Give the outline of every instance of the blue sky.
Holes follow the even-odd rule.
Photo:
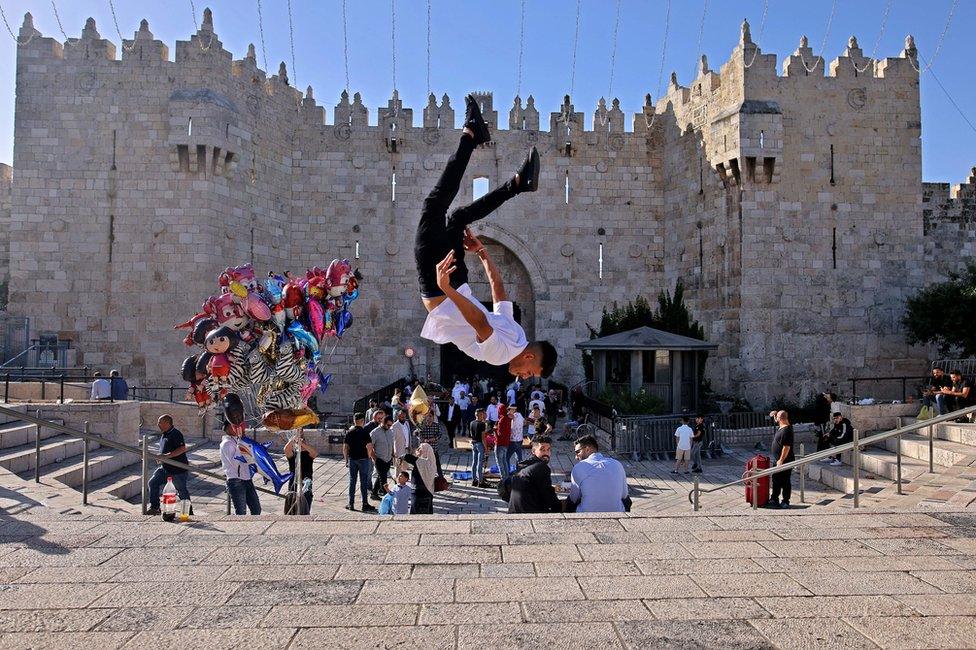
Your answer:
[[[467,90],[494,90],[496,108],[507,111],[517,90],[521,0],[431,0],[431,89],[439,96],[447,91],[456,107]],[[799,3],[770,0],[765,26],[760,34],[763,0],[711,0],[707,2],[701,48],[714,69],[723,64],[737,40],[742,17],[750,18],[753,36],[764,52],[777,53],[779,62],[794,50],[802,33],[807,35],[815,52],[820,52],[833,0]],[[521,72],[521,96],[533,94],[542,115],[557,109],[563,95],[570,90],[576,0],[525,0],[524,37]],[[292,0],[296,67],[290,77],[301,89],[311,83],[318,101],[330,109],[344,86],[342,0]],[[667,0],[620,0],[620,16],[612,91],[628,114],[637,110],[648,91],[656,98]],[[388,100],[393,86],[390,1],[347,0],[349,77],[352,89],[361,92],[375,122],[375,108]],[[959,183],[976,162],[976,131],[966,123],[929,73],[922,76],[923,174],[925,180]],[[608,95],[616,0],[582,0],[573,103],[590,115],[600,97]],[[427,92],[427,0],[396,0],[397,85],[405,104],[421,112]],[[976,84],[972,84],[971,42],[976,24],[976,2],[959,0],[943,48],[931,69],[972,123],[976,124]],[[890,0],[890,10],[876,56],[897,56],[906,34],[914,34],[922,57],[932,58],[953,0]],[[120,29],[130,39],[141,18],[146,17],[155,36],[168,44],[173,57],[176,39],[186,39],[194,29],[189,0],[114,0]],[[829,60],[842,53],[849,35],[856,34],[867,56],[872,53],[889,0],[836,0],[836,10],[826,42],[825,57]],[[195,0],[198,22],[205,5],[214,9],[216,32],[235,58],[242,58],[250,41],[256,44],[259,65],[263,64],[256,0]],[[664,84],[672,69],[685,84],[694,74],[704,0],[672,0],[671,29],[665,60]],[[12,161],[15,44],[0,24],[0,163]],[[94,17],[102,37],[119,43],[108,0],[62,0],[56,3],[66,34],[78,36],[86,17]],[[262,7],[268,66],[274,72],[283,59],[292,70],[286,0],[263,0]],[[0,0],[15,34],[28,10],[43,35],[61,37],[50,0]]]

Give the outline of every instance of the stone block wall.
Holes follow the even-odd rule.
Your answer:
[[[9,239],[11,212],[12,174],[12,168],[8,165],[0,163],[0,305],[5,307],[7,300],[7,290],[9,278]]]
[[[871,62],[854,43],[828,69],[802,44],[777,75],[775,55],[761,53],[744,26],[740,43],[717,73],[704,60],[688,88],[673,77],[665,96],[647,99],[628,129],[617,99],[599,100],[589,125],[568,96],[546,121],[531,98],[514,98],[505,127],[491,93],[475,93],[494,130],[492,143],[475,151],[455,205],[471,200],[477,176],[494,188],[509,179],[530,146],[539,147],[544,164],[540,191],[514,198],[475,229],[498,255],[511,293],[523,308],[530,336],[551,339],[562,354],[556,377],[570,384],[583,375],[576,343],[587,338],[587,324],[597,325],[603,306],[685,284],[690,307],[719,349],[707,366],[714,388],[764,403],[780,393],[794,398],[853,375],[918,371],[924,350],[908,350],[896,324],[905,296],[919,285],[929,245],[922,217],[918,84],[913,43],[898,57]],[[28,14],[19,36],[31,43],[18,49],[14,168],[8,235],[11,312],[75,342],[79,365],[117,367],[139,385],[174,382],[186,350],[171,326],[196,312],[224,267],[251,261],[260,274],[326,264],[334,257],[350,257],[365,276],[353,326],[337,347],[324,354],[335,380],[323,408],[347,409],[353,399],[406,373],[405,346],[417,349],[416,365],[438,378],[441,352],[418,337],[425,313],[419,301],[411,243],[423,201],[456,145],[455,109],[448,97],[430,97],[415,125],[413,111],[395,95],[371,116],[358,94],[343,93],[330,111],[290,85],[284,63],[273,76],[258,68],[253,48],[239,61],[223,48],[207,10],[198,32],[175,46],[175,61],[144,23],[119,51],[88,21],[80,38],[63,44],[36,31]],[[487,300],[487,284],[473,259],[472,285]],[[948,197],[946,214],[962,211]]]

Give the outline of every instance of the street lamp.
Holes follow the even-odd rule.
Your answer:
[[[413,359],[415,355],[415,351],[412,347],[408,346],[404,349],[404,356],[408,359],[410,371],[410,377],[412,380],[415,376],[414,366]]]

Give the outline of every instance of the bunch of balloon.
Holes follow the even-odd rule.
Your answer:
[[[347,261],[336,259],[325,269],[316,266],[307,270],[304,277],[271,272],[262,282],[257,279],[251,263],[227,268],[217,277],[220,292],[206,299],[200,312],[174,328],[189,330],[183,342],[189,347],[198,346],[199,351],[183,360],[182,375],[189,385],[188,395],[203,411],[219,403],[228,394],[252,396],[264,426],[281,431],[318,424],[318,417],[308,406],[308,399],[317,393],[324,395],[333,376],[323,368],[322,350],[331,339],[337,342],[354,322],[348,306],[359,296],[360,273]]]

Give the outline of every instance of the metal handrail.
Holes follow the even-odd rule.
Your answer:
[[[858,453],[861,448],[893,437],[897,437],[939,424],[956,420],[960,417],[976,412],[976,406],[970,406],[956,411],[885,432],[859,439],[855,432],[855,441],[810,454],[793,461],[754,473],[734,481],[707,489],[701,489],[698,483],[699,477],[695,476],[693,489],[689,491],[688,497],[695,510],[699,509],[700,495],[709,493],[746,483],[756,483],[759,479],[809,464],[848,451]],[[930,430],[929,443],[929,472],[933,473],[933,440],[934,430]],[[898,465],[900,474],[900,460],[901,450],[898,446]],[[855,505],[857,505],[857,490],[855,486]],[[855,485],[857,482],[857,467],[855,467]],[[898,483],[900,488],[900,475]]]
[[[174,460],[170,457],[150,452],[146,448],[147,441],[143,440],[143,448],[128,445],[107,439],[89,432],[75,429],[58,423],[5,407],[0,407],[0,414],[26,422],[32,423],[38,426],[35,444],[35,481],[39,482],[40,472],[39,456],[40,452],[40,428],[44,427],[67,435],[85,440],[87,448],[87,442],[93,441],[103,446],[134,454],[142,457],[143,467],[143,486],[145,490],[147,460],[152,459],[162,462],[166,465],[181,468],[190,472],[218,480],[222,482],[226,481],[226,477],[216,473]],[[287,497],[268,489],[254,485],[255,490],[267,494],[283,499]],[[87,479],[87,449],[84,457],[86,467],[83,470],[83,478]],[[87,483],[83,487],[83,502],[87,503]]]
[[[26,354],[38,347],[39,345],[35,344],[31,345],[15,356],[9,360],[0,365],[0,368],[4,368]]]

